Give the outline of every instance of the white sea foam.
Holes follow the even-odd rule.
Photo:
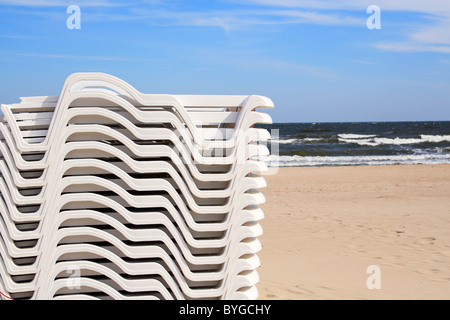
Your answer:
[[[450,135],[421,135],[420,138],[392,138],[378,137],[375,135],[367,135],[345,134],[339,134],[338,139],[341,143],[356,144],[363,146],[370,146],[374,147],[382,145],[406,145],[424,143],[433,143],[450,142]],[[271,143],[275,144],[276,143],[281,145],[286,144],[298,144],[308,142],[316,142],[323,141],[323,138],[308,138],[300,139],[293,138],[289,139],[272,139]]]
[[[302,140],[302,141],[307,142],[316,142],[324,140],[321,138],[305,138],[303,139]]]
[[[431,143],[450,142],[450,136],[448,135],[443,136],[439,135],[434,136],[432,135],[423,135],[419,138],[400,138],[398,137],[393,139],[391,138],[381,138],[377,137],[369,138],[354,138],[350,138],[348,137],[346,138],[342,137],[348,135],[339,135],[339,141],[346,143],[352,143],[364,146],[368,146],[391,145],[404,145],[424,143]]]
[[[376,138],[375,137],[374,142],[379,144],[380,145],[399,145],[416,144],[420,143],[425,142],[423,139],[411,138],[397,138],[393,139],[387,138]]]
[[[373,139],[349,139],[339,138],[339,141],[342,142],[352,144],[352,143],[357,144],[363,146],[377,146],[381,144],[373,141],[375,140]]]
[[[269,141],[273,144],[277,143],[278,144],[290,144],[295,143],[300,141],[297,139],[280,139],[282,140],[277,139],[273,139]]]
[[[295,155],[293,156],[278,156],[272,155],[259,158],[263,161],[270,167],[291,167],[314,166],[337,166],[360,165],[385,165],[408,164],[450,164],[450,154],[417,154],[415,155],[402,155],[380,156],[347,156],[325,157],[304,157]]]
[[[363,139],[374,138],[378,136],[376,135],[370,135],[352,134],[339,134],[338,137],[344,139]]]
[[[444,142],[450,142],[450,135],[438,135],[434,136],[430,135],[421,135],[421,139],[425,141],[426,142],[433,142],[437,143]]]

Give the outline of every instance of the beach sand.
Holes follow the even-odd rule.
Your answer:
[[[278,299],[300,300],[307,299],[450,299],[450,165],[405,166],[285,168],[280,169],[277,175],[265,176],[269,186],[263,190],[267,203],[262,206],[266,217],[261,223],[265,234],[260,238],[263,248],[259,255],[262,265],[259,270],[260,280],[258,287],[260,298],[265,300]],[[376,273],[367,274],[368,266],[378,266],[380,271],[378,279],[382,289],[369,290],[367,284],[369,276],[373,280]]]

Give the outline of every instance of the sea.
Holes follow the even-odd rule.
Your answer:
[[[260,158],[271,167],[333,166],[361,166],[384,165],[421,164],[450,164],[450,121],[445,122],[375,122],[353,123],[284,123],[258,126],[268,129],[272,134],[272,140],[266,143],[272,154]]]

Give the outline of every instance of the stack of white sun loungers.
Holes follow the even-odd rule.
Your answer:
[[[257,239],[263,231],[258,223],[264,215],[259,206],[265,198],[257,189],[265,187],[265,180],[257,174],[266,170],[265,165],[253,158],[269,154],[263,142],[270,138],[267,130],[254,128],[257,123],[271,124],[270,116],[255,109],[274,107],[270,99],[258,96],[183,96],[142,94],[123,81],[105,74],[79,73],[68,78],[59,97],[40,97],[22,98],[21,104],[3,105],[0,127],[0,291],[6,296],[17,299],[255,299],[258,295],[255,285],[259,278],[256,270],[260,264],[257,254],[262,247]]]

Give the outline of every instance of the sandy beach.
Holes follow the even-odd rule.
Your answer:
[[[259,271],[261,280],[258,286],[261,299],[291,299],[295,300],[310,299],[450,299],[450,165],[413,165],[409,166],[283,168],[274,176],[266,176],[268,187],[263,190],[268,202],[262,206],[266,217],[262,222],[265,234],[260,238],[264,249],[260,254],[262,265]],[[379,266],[380,273],[378,278],[381,289],[368,290],[367,279],[375,274],[366,273],[369,266]]]

